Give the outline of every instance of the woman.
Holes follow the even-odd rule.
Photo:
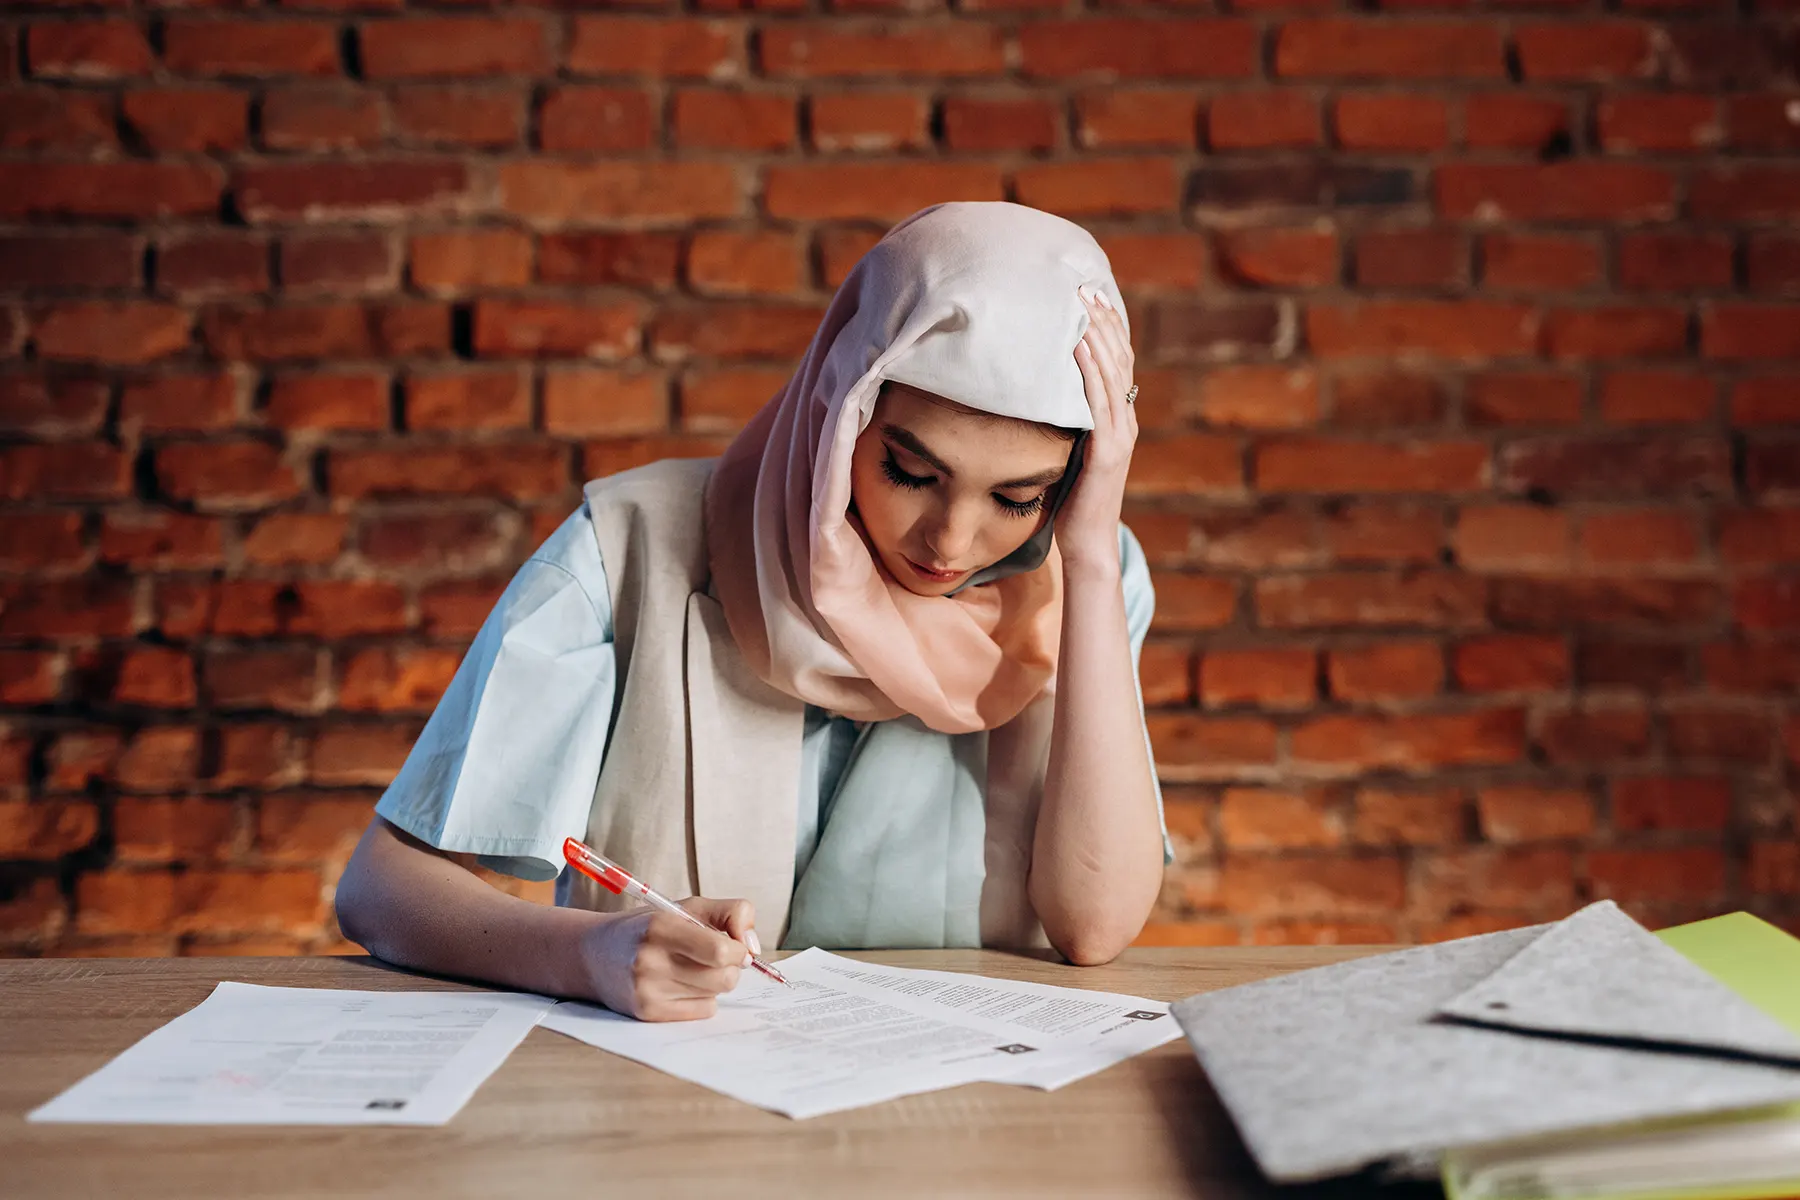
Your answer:
[[[1052,945],[1077,964],[1108,961],[1138,933],[1157,894],[1166,847],[1134,670],[1153,602],[1141,551],[1118,520],[1136,427],[1128,330],[1104,254],[1079,226],[1019,205],[968,202],[928,208],[891,230],[840,287],[797,373],[716,462],[666,461],[587,485],[584,504],[524,567],[496,606],[345,870],[336,901],[344,933],[391,962],[538,992],[589,998],[645,1020],[709,1016],[761,934],[798,946]],[[555,910],[504,896],[455,862],[460,854],[527,879],[557,875],[563,837],[581,836],[720,932],[648,910],[607,911],[614,898],[571,871],[560,876]]]

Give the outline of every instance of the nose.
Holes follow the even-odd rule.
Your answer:
[[[973,547],[978,529],[978,519],[962,505],[951,505],[942,510],[937,521],[926,533],[925,541],[935,559],[935,565],[953,567],[965,564]]]

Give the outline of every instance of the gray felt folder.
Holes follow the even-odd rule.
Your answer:
[[[1558,1131],[1800,1100],[1800,1039],[1606,901],[1588,906],[1562,922],[1462,939],[1328,966],[1179,1001],[1172,1009],[1264,1174],[1278,1182],[1310,1181],[1373,1167],[1393,1176],[1431,1176],[1445,1150]]]

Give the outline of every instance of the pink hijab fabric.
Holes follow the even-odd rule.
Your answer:
[[[1061,567],[1054,545],[1041,565],[941,597],[917,596],[894,579],[866,546],[850,512],[852,452],[886,380],[907,384],[983,412],[1084,430],[1093,424],[1073,352],[1089,320],[1076,289],[1093,287],[1125,312],[1104,253],[1088,232],[1062,218],[1007,202],[961,202],[928,207],[897,225],[858,263],[838,290],[797,371],[725,451],[708,484],[706,516],[713,589],[746,663],[771,686],[819,707],[864,722],[911,714],[935,731],[965,733],[1002,727],[1053,686],[1061,621]]]

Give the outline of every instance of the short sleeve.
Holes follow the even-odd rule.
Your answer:
[[[1141,724],[1144,708],[1139,664],[1143,647],[1154,615],[1155,596],[1146,558],[1140,544],[1128,527],[1121,523],[1119,529],[1121,576],[1134,679],[1137,683]],[[1152,765],[1151,773],[1157,801],[1160,822],[1163,826],[1163,844],[1165,865],[1174,861],[1173,845],[1167,833],[1161,789],[1154,767],[1154,754],[1147,727],[1144,722],[1145,747]]]
[[[583,836],[603,758],[616,683],[609,588],[585,504],[521,567],[485,621],[405,763],[375,809],[396,827],[445,852],[474,854],[486,866],[528,880],[548,880],[561,871],[563,838]]]

